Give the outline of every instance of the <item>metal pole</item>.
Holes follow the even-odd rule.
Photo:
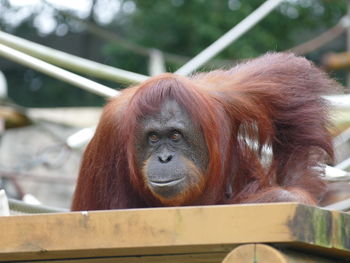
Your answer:
[[[323,96],[324,99],[328,100],[331,106],[335,107],[336,109],[343,110],[350,109],[350,94],[342,94],[340,95],[331,95]]]
[[[335,168],[341,169],[344,170],[348,169],[350,166],[350,158],[349,158],[345,160],[335,166]]]
[[[117,82],[130,83],[138,83],[148,79],[148,76],[143,75],[113,67],[99,63],[76,56],[51,48],[15,36],[4,32],[0,31],[0,43],[19,51],[47,62],[72,71],[78,72],[100,78]]]
[[[196,70],[215,56],[229,45],[236,40],[250,29],[271,12],[271,11],[284,1],[282,0],[268,0],[258,8],[252,13],[233,28],[212,44],[180,68],[174,73],[181,75],[187,75],[191,73]]]
[[[149,73],[151,76],[155,76],[163,73],[166,72],[165,65],[164,57],[162,52],[160,50],[156,49],[152,49],[150,53],[149,66]]]
[[[331,210],[346,211],[350,209],[350,199],[346,199],[341,201],[322,207],[324,209]]]
[[[62,69],[56,66],[50,64],[21,52],[4,45],[0,44],[0,55],[8,59],[36,70],[53,77],[71,84],[78,87],[99,95],[106,97],[113,97],[119,94],[120,92],[98,83],[85,78],[78,75]]]
[[[347,3],[347,15],[346,32],[347,52],[350,52],[350,27],[349,23],[350,13],[350,0],[348,0]],[[350,93],[350,73],[348,70],[347,75],[347,87],[346,92],[349,93]]]

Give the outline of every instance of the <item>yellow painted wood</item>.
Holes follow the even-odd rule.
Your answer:
[[[275,203],[277,204],[239,205],[167,208],[80,212],[57,214],[44,214],[0,217],[0,232],[4,233],[0,239],[0,262],[27,260],[50,260],[77,259],[102,260],[109,260],[108,258],[126,257],[135,260],[142,256],[170,257],[179,256],[199,258],[211,254],[223,255],[228,253],[239,244],[256,243],[264,243],[289,244],[290,248],[296,246],[307,249],[318,249],[327,254],[337,254],[350,257],[350,246],[346,241],[350,233],[344,230],[350,227],[350,215],[326,211],[293,203]]]
[[[278,242],[282,240],[294,240],[286,224],[295,212],[296,205],[274,205],[221,206],[145,209],[110,211],[80,212],[61,214],[29,215],[0,218],[0,233],[7,233],[6,238],[0,239],[0,258],[17,259],[38,259],[68,257],[114,255],[131,255],[208,252],[230,251],[233,244],[256,242]],[[257,221],[257,217],[263,219]]]
[[[263,244],[249,244],[247,245],[242,245],[236,248],[229,253],[224,259],[222,263],[281,263],[329,263],[342,262],[338,259],[329,259],[323,258],[310,254],[305,254],[296,252],[286,251],[281,251],[271,246]]]
[[[130,257],[113,257],[95,258],[73,259],[65,259],[54,261],[48,260],[40,261],[40,263],[220,263],[226,255],[226,253],[202,253],[198,254],[174,255],[145,256],[141,256],[137,257],[132,256]],[[26,261],[26,263],[39,263],[36,261]]]

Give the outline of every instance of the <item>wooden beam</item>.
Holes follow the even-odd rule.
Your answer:
[[[73,259],[65,258],[67,259],[42,260],[38,261],[34,260],[25,261],[27,263],[219,263],[223,260],[227,253],[196,253],[194,254],[189,253],[185,254],[180,254],[158,255],[131,256],[119,257],[93,257],[85,258]],[[239,261],[239,263],[244,263],[246,262]],[[22,263],[24,261],[19,261]],[[251,261],[247,263],[252,263]]]
[[[350,257],[350,215],[292,203],[278,203],[274,204],[210,206],[196,207],[162,208],[80,212],[57,214],[47,214],[0,217],[0,232],[4,234],[0,240],[0,261],[7,262],[25,260],[62,260],[70,258],[80,259],[115,258],[178,256],[216,255],[221,258],[239,244],[256,243],[265,243],[286,244],[290,247],[314,251],[332,256],[345,256]]]

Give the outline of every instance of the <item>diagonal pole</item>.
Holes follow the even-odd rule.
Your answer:
[[[259,7],[247,17],[216,41],[180,68],[174,73],[181,75],[188,75],[203,65],[232,43],[249,30],[278,6],[280,4],[285,0],[268,0]]]
[[[0,30],[0,43],[11,48],[47,62],[66,69],[84,74],[120,83],[138,83],[146,80],[149,77],[143,75],[128,71],[102,64],[70,54],[48,47],[30,41],[4,32]]]
[[[8,59],[31,68],[38,71],[71,84],[101,96],[108,97],[113,97],[120,94],[120,92],[98,83],[90,80],[68,71],[33,57],[4,45],[0,43],[0,55]]]

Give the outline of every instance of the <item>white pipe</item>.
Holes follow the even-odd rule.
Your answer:
[[[166,68],[163,54],[160,50],[156,49],[152,49],[151,53],[150,51],[149,68],[149,73],[151,76],[155,76],[163,73],[166,72]]]
[[[95,132],[96,128],[97,127],[93,127],[89,128],[85,128],[80,130],[76,132],[67,138],[66,143],[69,147],[73,149],[77,149],[81,148],[87,144],[92,138]]]
[[[350,209],[350,199],[346,199],[341,201],[322,207],[324,209],[331,210],[346,211]]]
[[[7,98],[8,93],[8,89],[7,82],[6,78],[2,71],[0,71],[0,99]]]
[[[336,165],[335,168],[346,170],[347,169],[350,167],[350,158],[349,158],[345,160]]]
[[[350,109],[350,94],[342,94],[340,95],[332,95],[324,96],[324,98],[328,100],[331,104],[333,106],[337,108],[338,109]]]
[[[119,94],[120,92],[103,85],[80,76],[58,67],[50,64],[21,52],[4,45],[0,43],[0,55],[8,59],[36,70],[58,79],[62,80],[73,85],[81,88],[101,96],[108,97],[113,97]]]
[[[348,128],[340,134],[336,136],[333,140],[333,144],[335,148],[341,146],[349,140],[350,140],[350,128]]]
[[[212,44],[176,71],[176,74],[183,75],[187,75],[191,73],[196,70],[207,62],[216,55],[249,30],[255,25],[272,11],[276,7],[284,1],[282,0],[268,0],[233,28]]]
[[[8,200],[6,195],[5,190],[1,189],[0,190],[0,216],[9,216],[10,214],[10,212]]]
[[[44,46],[16,36],[0,31],[0,43],[35,57],[64,68],[101,78],[118,82],[131,83],[138,83],[146,80],[148,76],[143,75],[109,66],[66,53],[55,49]]]
[[[349,174],[349,173],[337,167],[334,167],[326,165],[325,168],[325,175],[324,179],[326,180],[335,181],[340,180],[346,177],[347,178]]]

